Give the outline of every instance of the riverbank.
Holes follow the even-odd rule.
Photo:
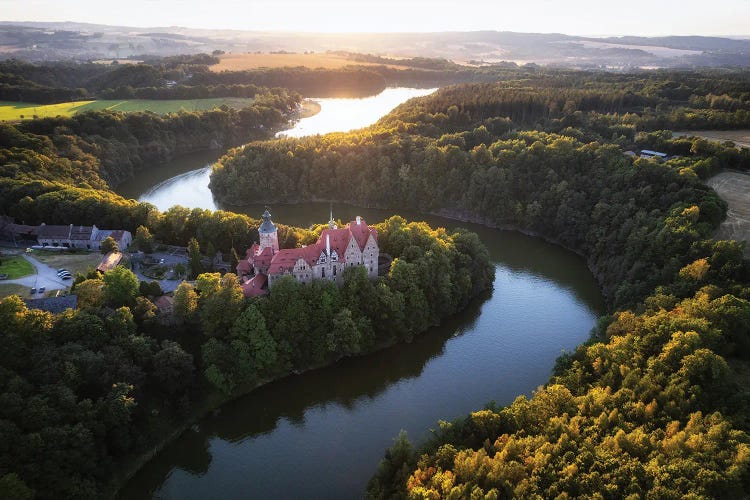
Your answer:
[[[138,454],[125,457],[117,465],[115,474],[103,496],[115,500],[123,486],[163,450],[195,425],[223,406],[248,395],[265,386],[291,377],[305,374],[333,366],[344,361],[369,356],[404,342],[393,339],[378,344],[368,351],[341,357],[303,369],[278,375],[274,377],[263,379],[255,383],[244,386],[232,394],[226,395],[204,381],[201,388],[197,391],[199,399],[193,402],[191,410],[185,421],[179,424],[170,431],[164,433],[163,438],[146,450]],[[465,309],[469,309],[486,300],[491,290],[484,290],[473,297]],[[444,318],[439,324],[435,324],[416,334],[414,338],[428,335],[430,331],[450,321],[463,311],[460,311],[454,315]],[[162,422],[166,427],[169,422]]]
[[[321,105],[316,101],[308,99],[304,99],[301,103],[297,118],[300,119],[308,118],[317,115],[321,110]]]

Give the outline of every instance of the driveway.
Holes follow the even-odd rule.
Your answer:
[[[5,284],[17,284],[37,289],[41,287],[45,287],[47,291],[54,290],[66,289],[72,284],[72,280],[64,281],[57,276],[57,270],[52,268],[28,255],[22,253],[22,257],[32,264],[36,270],[36,274],[12,280],[4,280],[0,283]],[[34,297],[40,297],[43,295],[36,293]]]

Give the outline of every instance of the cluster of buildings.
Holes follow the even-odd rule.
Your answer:
[[[48,225],[44,223],[37,226],[16,224],[6,219],[0,222],[0,231],[7,237],[16,241],[30,242],[37,246],[53,248],[66,248],[96,250],[100,250],[102,241],[108,237],[112,237],[117,243],[120,249],[127,249],[132,242],[132,234],[125,230],[98,229],[96,225],[88,226],[70,224],[66,225]]]
[[[331,215],[327,228],[323,230],[316,243],[299,248],[289,249],[280,249],[278,242],[278,231],[271,219],[271,215],[267,209],[262,217],[263,221],[259,228],[259,241],[246,251],[246,256],[238,263],[237,270],[245,296],[250,297],[265,294],[274,281],[285,275],[291,275],[299,282],[308,283],[315,279],[332,281],[340,285],[343,281],[343,272],[347,267],[364,266],[370,278],[376,278],[378,274],[378,260],[380,255],[377,230],[371,227],[359,216],[342,228],[338,228]]]

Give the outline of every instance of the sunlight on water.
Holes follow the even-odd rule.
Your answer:
[[[373,124],[400,104],[411,98],[432,94],[436,89],[388,88],[378,95],[365,98],[353,99],[325,98],[313,99],[321,105],[321,111],[314,116],[300,120],[294,127],[286,131],[281,132],[276,136],[298,137],[335,132],[344,132],[364,127]]]
[[[299,120],[292,128],[276,135],[294,137],[335,132],[343,132],[372,125],[400,104],[411,98],[430,94],[437,89],[389,88],[375,96],[364,98],[327,98],[315,99],[321,106],[320,112],[313,116]],[[155,185],[139,196],[138,200],[148,202],[154,205],[160,210],[164,211],[175,205],[179,205],[190,208],[200,208],[214,210],[219,209],[208,186],[211,166],[207,164],[201,168],[189,171],[169,178]]]

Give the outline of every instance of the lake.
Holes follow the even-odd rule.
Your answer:
[[[556,357],[586,340],[604,306],[597,283],[579,256],[545,241],[518,233],[401,211],[400,215],[450,229],[460,226],[477,232],[489,250],[496,273],[493,291],[474,301],[466,310],[415,339],[363,357],[347,359],[332,366],[273,382],[223,407],[176,440],[146,466],[120,491],[120,498],[206,499],[210,498],[359,498],[383,455],[401,428],[417,443],[429,436],[439,419],[451,419],[483,407],[489,400],[505,405],[519,395],[529,395],[548,380]],[[329,205],[323,202],[271,207],[275,222],[303,226],[328,221]],[[335,219],[350,220],[360,214],[370,223],[381,221],[393,213],[342,204],[332,205]],[[176,163],[166,167],[179,185],[189,185],[182,176],[196,170]],[[153,179],[130,196],[146,195],[154,185],[166,180]],[[187,207],[206,201],[191,190],[185,197]],[[249,206],[241,209],[257,218],[264,206]],[[211,157],[197,157],[183,161],[210,163]]]

